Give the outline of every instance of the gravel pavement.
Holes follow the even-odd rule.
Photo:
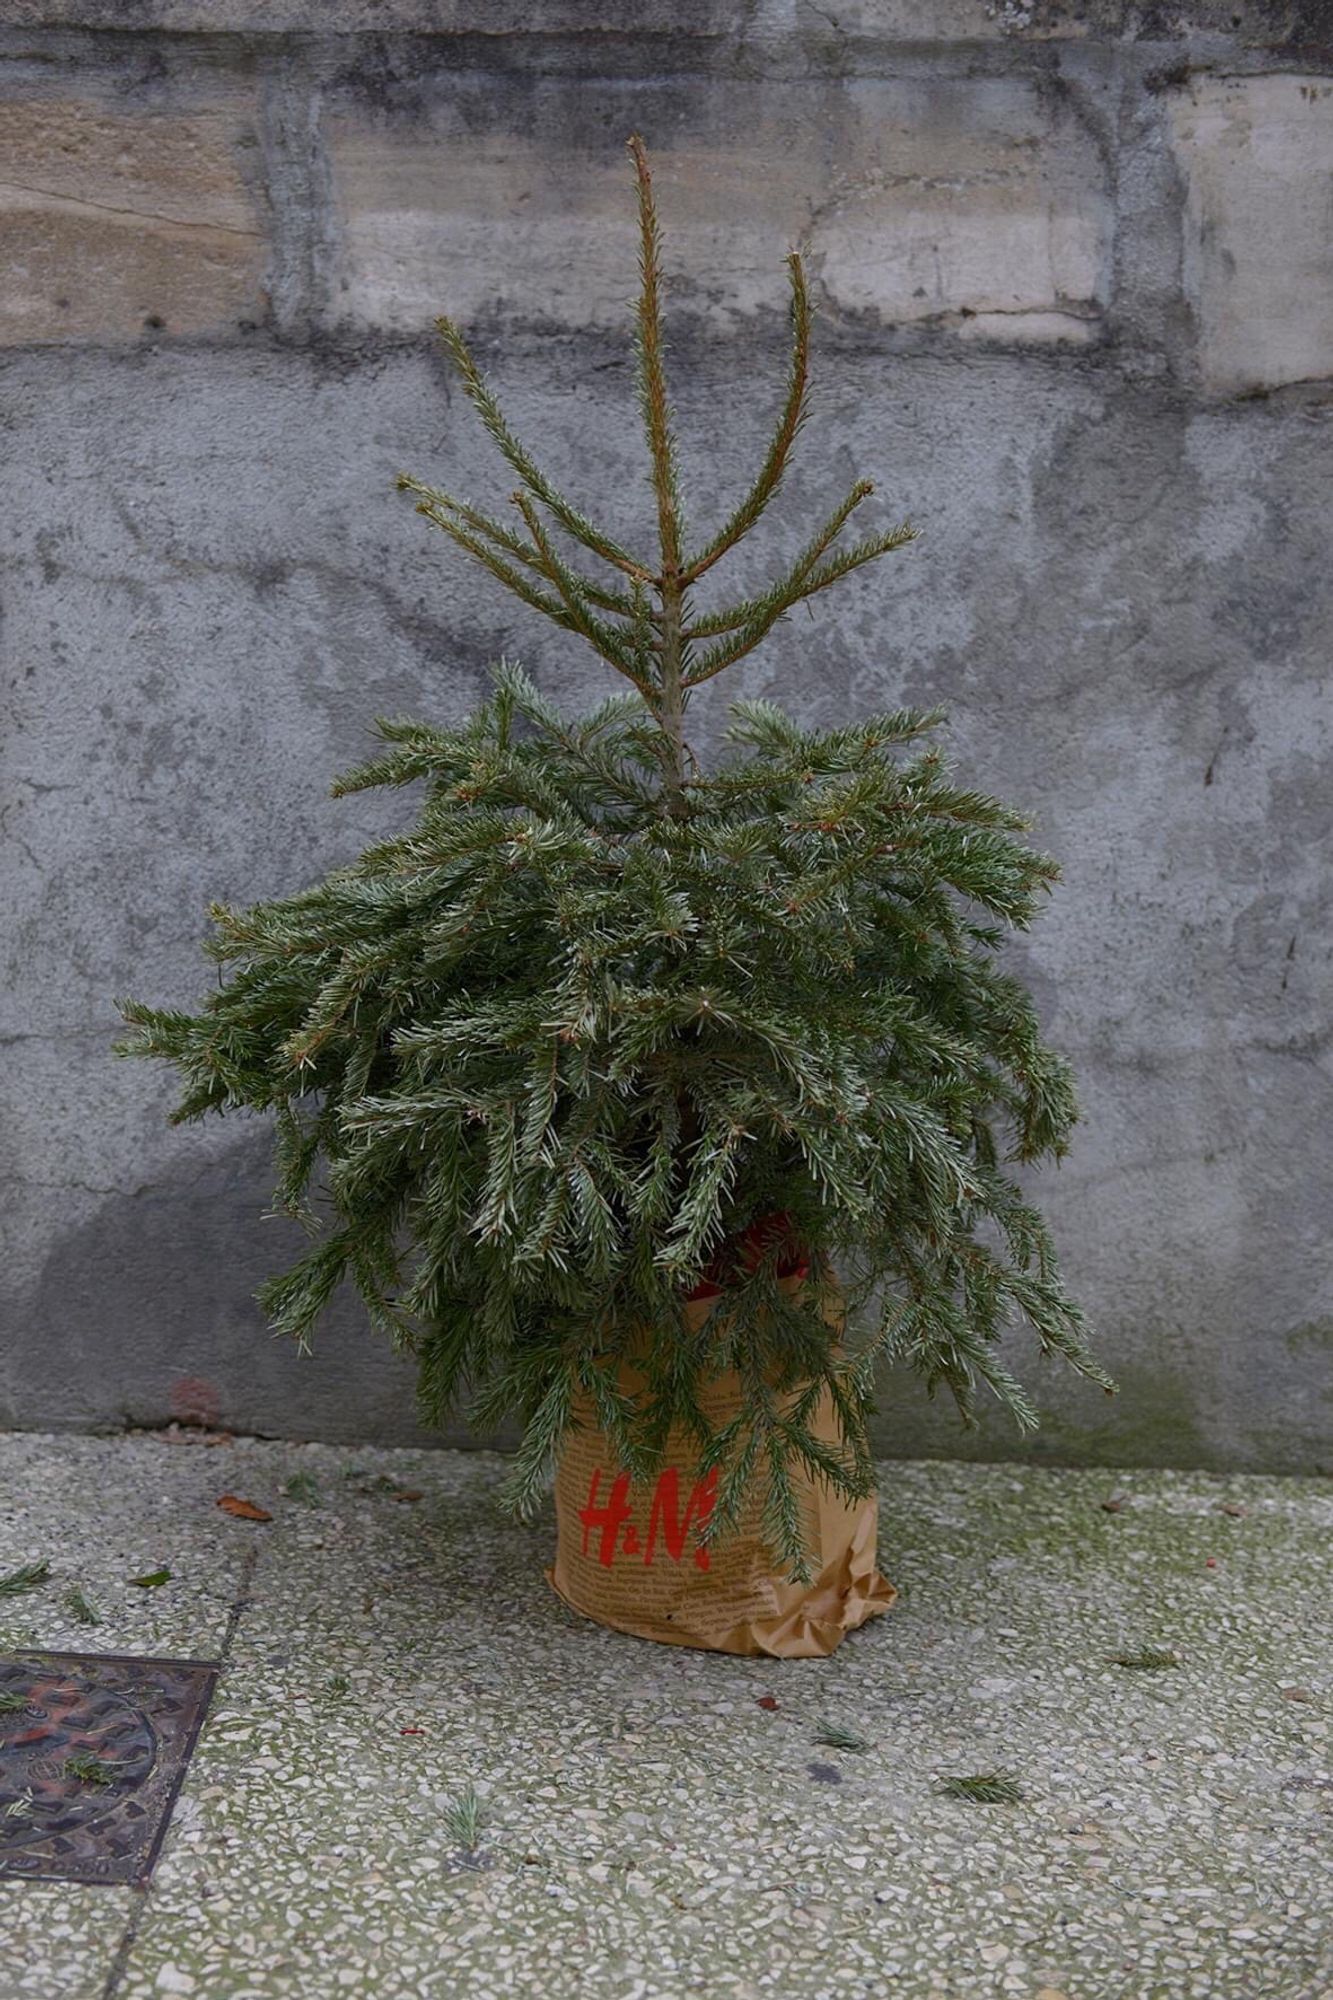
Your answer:
[[[917,1463],[882,1465],[882,1564],[902,1598],[826,1662],[761,1662],[656,1647],[583,1622],[549,1591],[550,1518],[516,1528],[496,1506],[503,1461],[495,1455],[333,1448],[167,1434],[108,1439],[0,1436],[0,1572],[45,1559],[51,1582],[0,1602],[0,1656],[32,1647],[226,1659],[224,1672],[149,1891],[0,1880],[0,2000],[477,2000],[522,1995],[527,2000],[937,2000],[1326,2000],[1333,1991],[1329,1746],[1333,1488],[1313,1479]],[[1022,1794],[1006,1804],[950,1796],[946,1780],[999,1772]],[[102,1614],[95,1629],[76,1623],[65,1598],[77,1582]],[[235,1520],[216,1507],[225,1492],[256,1502],[270,1522]],[[1145,1650],[1178,1657],[1158,1668],[1115,1663]],[[821,1741],[830,1724],[863,1739],[858,1749]],[[128,1582],[161,1566],[173,1576],[153,1591]]]

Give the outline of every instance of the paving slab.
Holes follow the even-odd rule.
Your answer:
[[[0,1437],[0,1571],[45,1558],[53,1583],[0,1604],[0,1645],[226,1657],[227,1665],[148,1892],[6,1882],[0,1905],[0,1991],[47,2000],[310,2000],[525,1996],[609,2000],[1030,1996],[1030,2000],[1322,2000],[1333,1988],[1328,1830],[1333,1491],[1321,1480],[918,1463],[883,1465],[883,1563],[902,1599],[826,1662],[756,1662],[655,1647],[581,1621],[544,1584],[554,1534],[548,1517],[518,1528],[498,1512],[499,1457],[267,1443]],[[1013,1776],[1022,1798],[988,1805],[948,1796],[944,1780],[996,1770]],[[64,1600],[76,1580],[101,1609],[103,1625],[79,1626]],[[224,1492],[257,1503],[272,1521],[234,1520],[216,1506]],[[1155,1671],[1112,1662],[1144,1648],[1180,1657]],[[475,1848],[457,1823],[469,1787],[481,1808]],[[830,1722],[862,1735],[861,1751],[819,1741]],[[172,1581],[144,1591],[128,1579],[165,1565]]]

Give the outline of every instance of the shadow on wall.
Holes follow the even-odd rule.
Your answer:
[[[509,1443],[509,1437],[478,1441],[457,1424],[444,1433],[428,1433],[415,1422],[413,1366],[368,1329],[356,1295],[344,1289],[321,1325],[310,1355],[269,1331],[254,1295],[263,1280],[298,1256],[307,1239],[296,1224],[269,1213],[273,1162],[268,1134],[254,1129],[192,1174],[170,1169],[162,1182],[107,1201],[89,1221],[65,1234],[47,1264],[14,1340],[12,1404],[43,1409],[45,1425],[60,1428],[156,1426],[174,1421],[284,1437],[408,1444]],[[888,1456],[1014,1459],[1042,1462],[1219,1464],[1222,1460],[1199,1432],[1189,1391],[1159,1370],[1121,1370],[1122,1395],[1107,1401],[1086,1383],[1054,1383],[1039,1357],[1029,1351],[1014,1359],[1042,1407],[1043,1429],[1026,1437],[983,1399],[978,1429],[963,1431],[947,1394],[930,1403],[911,1373],[898,1370],[883,1386],[874,1432],[877,1448]]]
[[[193,1176],[172,1171],[162,1182],[107,1201],[89,1221],[63,1235],[49,1258],[15,1337],[11,1391],[14,1406],[39,1408],[50,1426],[73,1427],[203,1423],[242,1431],[332,1440],[367,1439],[390,1443],[439,1442],[415,1422],[413,1366],[367,1329],[357,1300],[348,1292],[335,1301],[309,1355],[269,1331],[253,1295],[265,1278],[293,1261],[307,1241],[297,1224],[268,1214],[272,1184],[271,1141],[258,1131],[231,1145]]]
[[[963,1428],[947,1389],[929,1401],[918,1380],[906,1369],[895,1370],[881,1389],[878,1418],[870,1426],[878,1452],[891,1458],[940,1458],[984,1462],[1012,1461],[1059,1466],[1172,1466],[1189,1469],[1235,1468],[1235,1449],[1211,1442],[1197,1406],[1196,1385],[1170,1370],[1116,1364],[1114,1338],[1104,1340],[1104,1350],[1118,1383],[1114,1399],[1084,1381],[1060,1382],[1052,1365],[1024,1335],[1011,1333],[1008,1361],[1029,1392],[1041,1418],[1038,1430],[1025,1432],[983,1391],[979,1394],[975,1428]],[[1274,1461],[1261,1455],[1245,1462],[1260,1470]]]

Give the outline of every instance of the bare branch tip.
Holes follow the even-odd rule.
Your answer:
[[[644,210],[651,210],[653,203],[652,175],[646,147],[642,138],[636,133],[629,138],[627,145],[633,164],[637,182],[640,207]]]

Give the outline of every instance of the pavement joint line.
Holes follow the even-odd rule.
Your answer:
[[[121,1989],[152,1893],[151,1879],[137,1892],[130,1916],[118,1942],[99,2000],[115,2000]],[[252,1544],[243,1554],[237,1591],[230,1606],[217,1661],[219,1669],[218,1681],[220,1686],[230,1665],[233,1644],[243,1616],[252,1601],[249,1592],[258,1565],[259,1549]]]

